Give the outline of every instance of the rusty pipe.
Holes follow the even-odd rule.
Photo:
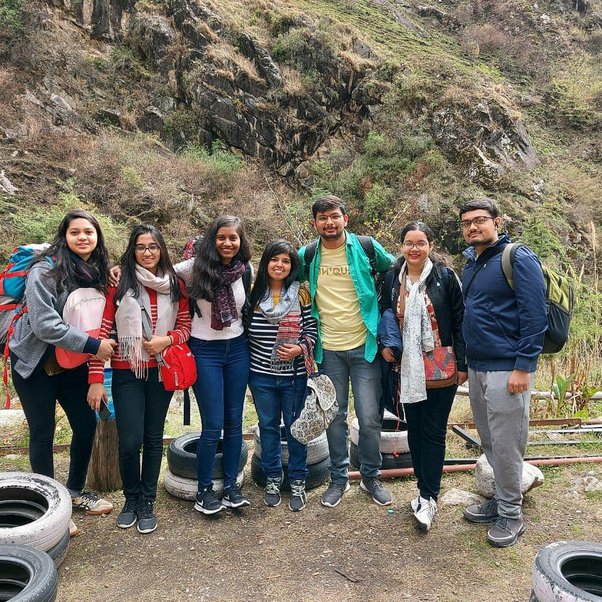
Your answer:
[[[602,456],[595,456],[593,457],[585,457],[549,458],[533,460],[529,460],[528,463],[537,466],[553,466],[580,463],[602,463]],[[408,476],[412,476],[414,472],[413,468],[400,468],[398,469],[383,469],[380,476],[383,478],[395,478]],[[444,473],[459,472],[474,470],[477,464],[467,464],[465,465],[446,465],[442,468]],[[361,475],[359,471],[351,471],[348,476],[349,480],[361,480]]]

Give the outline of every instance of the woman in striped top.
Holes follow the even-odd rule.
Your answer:
[[[185,343],[190,335],[190,323],[189,304],[183,284],[177,277],[171,263],[162,234],[153,225],[139,225],[133,229],[126,250],[121,258],[121,277],[117,288],[109,286],[100,337],[104,338],[115,329],[119,348],[112,358],[112,390],[119,441],[119,463],[125,498],[125,504],[117,520],[118,527],[127,528],[137,523],[139,533],[150,533],[157,528],[157,520],[153,510],[163,451],[162,441],[166,415],[173,393],[165,390],[160,380],[156,356],[171,345]],[[91,361],[89,375],[90,386],[87,400],[95,410],[107,396],[103,384],[103,364],[99,361]],[[143,320],[150,318],[153,335],[149,341],[145,338]],[[139,458],[142,447],[142,466]]]
[[[267,506],[279,506],[281,499],[282,469],[280,435],[280,423],[284,421],[289,451],[288,475],[292,493],[288,509],[299,512],[306,505],[305,480],[307,474],[306,461],[306,447],[291,436],[290,427],[300,412],[304,404],[306,384],[306,360],[311,362],[312,352],[317,336],[317,323],[311,316],[311,299],[308,291],[297,282],[299,260],[296,250],[288,241],[278,240],[268,243],[261,258],[250,300],[252,311],[249,318],[248,332],[251,363],[249,384],[254,400],[259,420],[262,455],[262,466],[267,478],[264,500]]]

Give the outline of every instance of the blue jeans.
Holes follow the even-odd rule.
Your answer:
[[[250,372],[249,385],[251,390],[258,415],[261,441],[262,465],[266,476],[280,478],[282,473],[280,424],[282,419],[284,423],[289,454],[288,469],[289,480],[305,480],[308,471],[306,467],[307,450],[306,445],[299,442],[291,435],[290,426],[298,416],[304,404],[307,377],[280,376]]]
[[[173,392],[165,390],[162,383],[158,379],[158,368],[149,368],[147,379],[138,379],[130,369],[114,369],[112,377],[112,391],[119,442],[119,464],[125,500],[136,500],[140,497],[153,502],[156,497],[157,485],[163,454],[163,437],[165,420]],[[139,460],[142,448],[142,462]]]
[[[242,418],[245,395],[249,374],[249,354],[246,336],[242,335],[233,339],[208,341],[191,337],[188,342],[190,348],[195,358],[198,377],[193,387],[201,416],[202,430],[197,449],[197,467],[199,492],[212,485],[211,476],[218,444],[223,429],[223,453],[224,487],[235,485],[242,444]]]
[[[323,350],[323,360],[319,368],[333,381],[339,405],[339,412],[327,430],[331,464],[331,480],[333,484],[343,484],[347,482],[349,461],[348,446],[348,426],[347,422],[349,387],[350,379],[354,398],[354,406],[360,429],[359,434],[358,457],[360,464],[360,472],[363,477],[377,477],[380,473],[380,468],[382,460],[379,448],[381,428],[380,398],[382,389],[380,360],[378,355],[371,363],[364,359],[364,345],[357,348],[346,351],[335,351]]]

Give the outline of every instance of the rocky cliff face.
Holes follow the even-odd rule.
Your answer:
[[[294,175],[301,183],[312,184],[304,163],[342,128],[353,130],[358,120],[367,119],[376,112],[388,87],[387,83],[379,80],[375,68],[378,62],[372,49],[359,39],[351,39],[350,48],[357,61],[345,60],[319,33],[311,22],[301,17],[288,20],[279,32],[279,40],[294,36],[298,41],[295,50],[267,46],[247,33],[228,28],[216,14],[196,0],[169,0],[166,10],[150,13],[137,9],[136,0],[46,0],[53,6],[64,10],[93,36],[112,44],[123,43],[140,55],[148,66],[163,79],[169,91],[153,105],[141,107],[136,123],[139,129],[162,132],[176,148],[193,140],[209,145],[216,139],[248,156],[259,158],[285,176]],[[511,168],[535,166],[537,159],[524,126],[507,106],[483,97],[472,106],[438,106],[430,116],[434,139],[451,162],[460,165],[472,180],[490,187]],[[187,126],[166,128],[166,119],[176,110],[194,116]],[[101,119],[119,125],[118,108],[102,111]]]

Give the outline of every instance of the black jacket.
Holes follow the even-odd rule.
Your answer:
[[[462,325],[464,310],[464,302],[460,283],[455,273],[452,269],[436,263],[427,279],[426,288],[429,297],[433,305],[443,346],[454,346],[458,371],[467,372],[464,339],[462,333]],[[398,260],[393,268],[386,273],[382,288],[382,302],[381,313],[388,308],[396,310],[400,284],[399,275],[403,262]]]

